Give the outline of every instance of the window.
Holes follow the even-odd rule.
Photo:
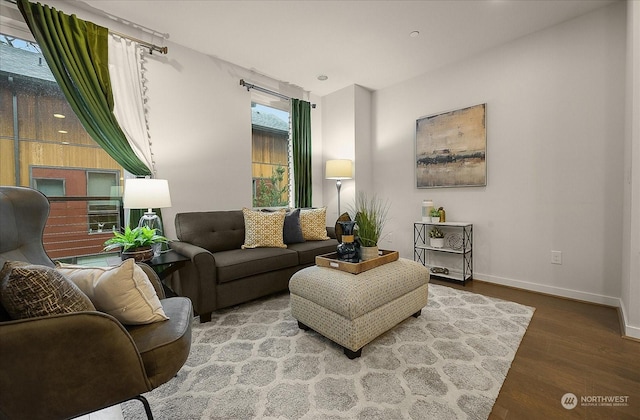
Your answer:
[[[290,157],[289,112],[253,102],[252,107],[252,167],[253,207],[287,207],[290,203]]]
[[[47,196],[65,196],[65,179],[41,178],[33,178],[33,187]]]
[[[120,230],[120,204],[119,200],[93,200],[88,202],[88,221],[90,233],[101,233],[105,231],[109,231]],[[87,171],[87,197],[119,197],[118,176],[117,172],[101,172]]]
[[[44,235],[45,249],[52,259],[93,254],[101,251],[103,242],[112,235],[111,230],[120,228],[120,203],[118,197],[111,199],[112,186],[117,193],[124,177],[124,169],[107,154],[86,132],[63,95],[47,65],[38,45],[34,42],[0,33],[0,153],[2,160],[0,167],[0,185],[30,186],[43,192],[51,201],[51,209]],[[89,195],[97,198],[89,201]]]

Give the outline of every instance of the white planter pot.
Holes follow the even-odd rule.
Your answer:
[[[434,248],[443,248],[444,246],[444,238],[430,238],[430,246]]]
[[[370,260],[378,257],[379,255],[379,251],[377,246],[373,246],[375,247],[361,247],[361,259],[364,261]]]
[[[434,223],[438,223],[440,222],[440,218],[439,216],[437,217],[431,217],[431,222]]]

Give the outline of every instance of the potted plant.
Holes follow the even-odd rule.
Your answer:
[[[354,219],[357,225],[357,234],[358,240],[361,246],[362,261],[379,257],[378,241],[382,238],[382,233],[385,225],[390,204],[386,201],[381,200],[375,195],[369,198],[364,192],[357,192],[355,205],[352,211],[355,215]]]
[[[146,226],[138,227],[131,229],[128,225],[123,233],[115,232],[113,237],[104,242],[104,251],[110,251],[114,249],[120,248],[122,261],[128,258],[133,258],[137,261],[148,261],[152,259],[154,255],[152,245],[157,244],[168,243],[168,238],[156,234],[156,229],[152,229]]]
[[[438,208],[433,207],[430,212],[431,220],[432,223],[439,223],[440,221],[440,213]]]
[[[435,227],[429,231],[430,242],[430,246],[436,248],[443,248],[444,246],[444,234],[439,228]]]

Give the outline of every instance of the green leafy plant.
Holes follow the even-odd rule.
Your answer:
[[[169,241],[166,237],[156,234],[156,229],[152,229],[146,226],[138,227],[131,229],[128,225],[123,233],[115,232],[113,237],[104,242],[104,251],[110,251],[117,248],[122,248],[123,252],[132,249],[150,246],[157,243],[166,243]]]
[[[258,183],[255,196],[253,202],[254,207],[278,207],[285,206],[289,203],[281,197],[288,192],[288,185],[284,181],[284,174],[286,170],[283,166],[279,166],[273,170],[272,175],[267,181],[260,179]]]
[[[429,232],[429,237],[432,238],[444,238],[444,234],[441,230],[436,227],[433,227]]]
[[[354,220],[357,222],[357,236],[362,246],[367,247],[375,247],[382,238],[382,233],[387,220],[388,211],[391,203],[378,198],[375,194],[369,198],[365,192],[357,192],[355,205],[352,209],[352,213],[355,214]]]
[[[438,217],[440,216],[439,209],[434,207],[434,208],[431,209],[430,214],[431,217]]]

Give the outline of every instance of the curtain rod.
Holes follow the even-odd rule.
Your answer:
[[[107,28],[110,33],[137,43],[148,48],[151,55],[153,51],[157,51],[163,54],[168,54],[168,47],[164,46],[165,47],[158,46],[152,43],[144,41],[139,39]],[[17,5],[17,0],[2,0],[5,2],[15,5]],[[121,20],[121,18],[117,18]]]
[[[157,51],[163,54],[168,54],[168,46],[161,47],[151,43],[123,34],[119,32],[115,31],[109,29],[109,33],[132,41],[149,48],[149,53],[152,55],[153,51]]]
[[[249,83],[247,83],[244,79],[240,79],[240,86],[246,87],[247,91],[251,90],[249,89],[254,89],[258,91],[278,97],[285,100],[290,100],[291,98],[278,92],[272,91],[262,87]],[[316,108],[316,104],[311,104],[311,108]]]

